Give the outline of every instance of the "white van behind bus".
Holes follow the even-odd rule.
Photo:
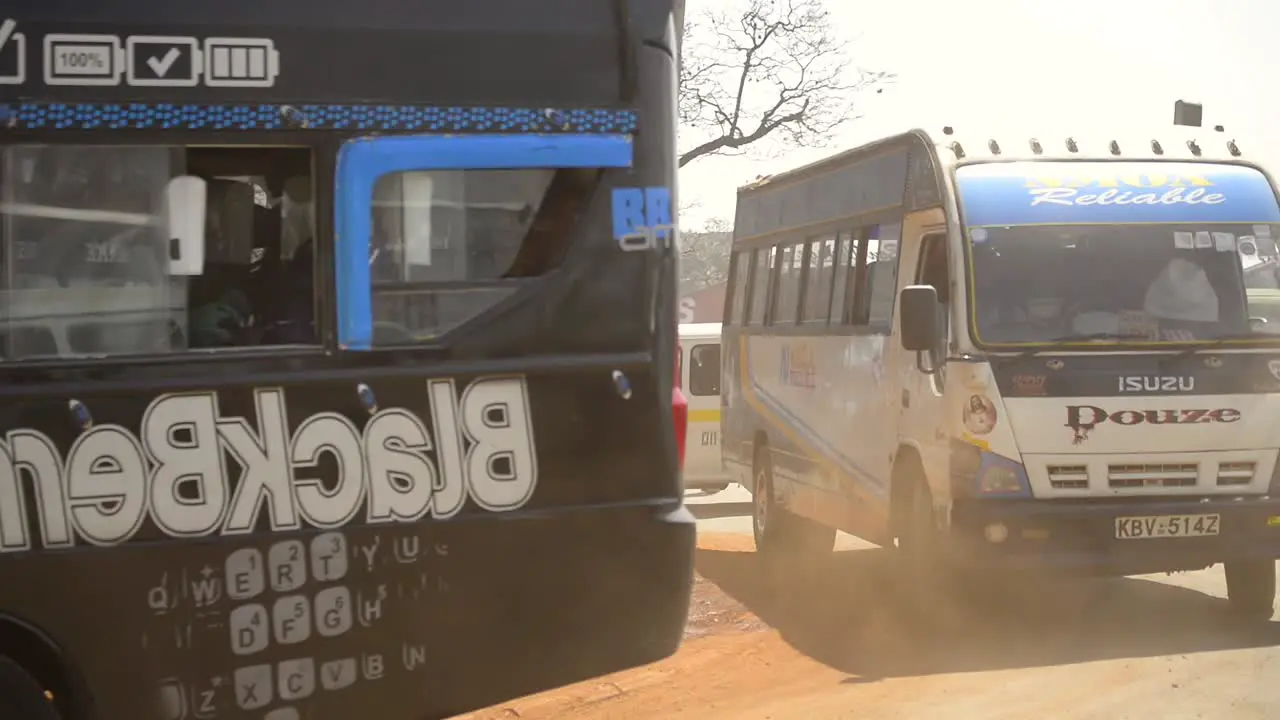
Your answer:
[[[725,489],[731,481],[722,463],[720,448],[721,323],[689,323],[679,325],[679,380],[689,404],[684,480],[685,488],[716,492]]]

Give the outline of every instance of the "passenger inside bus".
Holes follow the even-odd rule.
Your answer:
[[[313,240],[309,177],[294,176],[283,183],[281,196],[273,198],[266,187],[237,180],[210,179],[206,218],[206,261],[203,274],[192,279],[190,291],[190,347],[201,348],[311,343],[315,341],[314,321]]]

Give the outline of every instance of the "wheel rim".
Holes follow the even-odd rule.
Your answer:
[[[761,533],[765,530],[768,520],[768,509],[769,503],[768,492],[767,473],[762,469],[757,472],[753,501],[755,510],[754,517],[757,532]]]

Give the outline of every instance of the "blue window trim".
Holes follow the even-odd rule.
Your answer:
[[[373,337],[372,284],[369,260],[374,185],[382,175],[417,170],[568,168],[627,168],[633,165],[633,143],[629,135],[519,135],[457,136],[436,135],[363,138],[350,141],[340,149],[337,168],[335,212],[336,229],[335,248],[339,346],[348,350],[370,350]]]

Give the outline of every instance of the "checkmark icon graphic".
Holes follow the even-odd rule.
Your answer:
[[[0,23],[0,51],[3,51],[9,40],[12,36],[16,28],[16,21],[12,19],[7,19],[2,23]]]
[[[146,64],[159,78],[163,78],[181,55],[181,51],[177,48],[170,48],[161,58],[151,57],[146,60]]]

